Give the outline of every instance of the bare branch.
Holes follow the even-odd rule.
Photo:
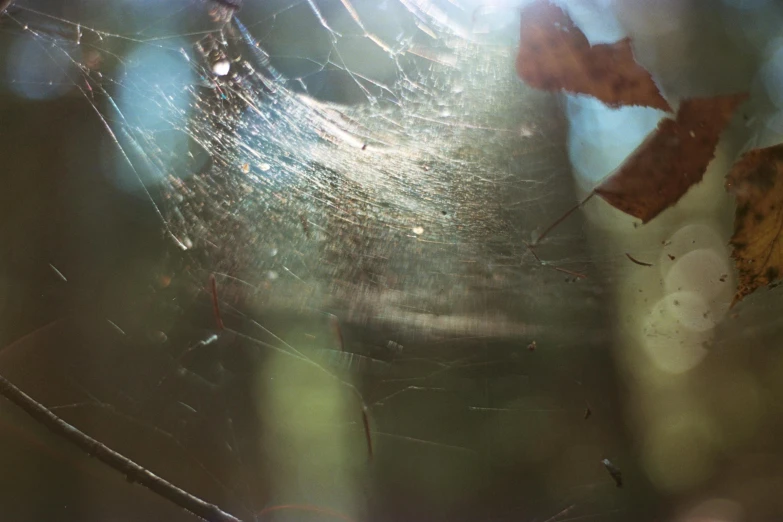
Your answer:
[[[138,483],[180,507],[209,522],[242,522],[238,518],[172,484],[84,433],[57,416],[52,411],[23,392],[0,374],[0,394],[23,410],[34,419],[54,433],[62,437],[110,467],[123,474],[129,481]]]

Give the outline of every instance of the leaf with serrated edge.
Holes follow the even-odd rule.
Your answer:
[[[591,46],[583,33],[559,7],[545,0],[540,0],[524,8],[521,13],[520,46],[516,61],[516,67],[519,77],[532,87],[549,91],[562,91],[590,95],[613,107],[624,106],[644,106],[670,111],[670,106],[660,93],[649,72],[635,61],[630,42],[627,38],[611,44],[599,44]]]
[[[675,120],[667,118],[661,121],[658,126],[617,169],[596,188],[595,192],[614,207],[646,223],[675,203],[695,184],[701,181],[714,152],[722,132],[730,120],[736,107],[747,97],[745,93],[707,98],[698,98],[682,101]]]
[[[771,147],[753,150],[743,155],[733,167],[726,180],[726,189],[736,197],[735,230],[730,242],[733,247],[733,256],[739,276],[739,285],[733,301],[732,306],[757,289],[778,280],[783,272],[783,144]]]

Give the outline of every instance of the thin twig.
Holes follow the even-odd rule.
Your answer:
[[[84,451],[125,476],[129,482],[135,482],[204,520],[211,522],[242,522],[238,518],[174,485],[79,430],[56,415],[52,411],[23,392],[0,374],[0,394],[23,410],[31,417],[57,435],[67,440]]]
[[[582,279],[587,277],[587,275],[582,273],[569,270],[563,268],[550,265],[544,262],[538,255],[535,250],[535,244],[524,243],[540,266],[550,268],[559,272],[564,273],[573,277],[577,279]]]
[[[573,277],[576,279],[583,279],[587,277],[587,275],[583,273],[573,271],[561,268],[562,267],[550,267],[555,270]],[[550,265],[546,265],[544,266],[548,266]]]
[[[592,191],[580,202],[569,210],[554,222],[541,234],[538,237],[532,244],[531,246],[535,247],[553,230],[560,224],[564,221],[577,210],[583,206],[587,202],[596,194]]]

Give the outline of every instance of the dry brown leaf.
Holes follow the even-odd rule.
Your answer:
[[[646,223],[680,199],[691,186],[701,181],[708,165],[712,158],[721,133],[730,120],[735,109],[748,95],[742,94],[685,100],[681,103],[676,120],[665,119],[617,169],[593,191],[616,208]]]
[[[520,46],[516,61],[517,72],[521,79],[532,87],[550,91],[562,90],[593,96],[610,106],[634,105],[652,107],[667,111],[672,110],[667,101],[662,97],[649,72],[639,65],[634,59],[629,39],[624,39],[612,44],[602,44],[591,46],[585,36],[561,9],[545,0],[540,0],[522,9]]]
[[[772,147],[753,150],[745,154],[733,167],[726,180],[726,189],[736,197],[735,230],[730,242],[733,246],[733,256],[739,275],[739,284],[732,306],[758,288],[777,281],[783,272],[783,174],[783,144]]]

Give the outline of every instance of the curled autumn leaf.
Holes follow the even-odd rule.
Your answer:
[[[644,106],[670,111],[670,106],[660,93],[649,72],[635,61],[630,42],[627,38],[611,44],[590,45],[584,34],[561,9],[545,0],[539,0],[522,9],[520,46],[516,61],[516,67],[519,77],[532,87],[550,91],[564,90],[568,92],[590,95],[613,107],[628,105]]]
[[[732,306],[760,287],[770,284],[778,280],[783,272],[783,186],[783,144],[772,147],[753,150],[743,155],[733,167],[726,180],[726,189],[736,197],[735,230],[730,242],[733,247],[733,256],[739,275],[739,284]]]
[[[682,101],[675,120],[667,118],[661,121],[658,126],[617,169],[593,191],[616,208],[646,223],[670,206],[674,204],[695,184],[701,181],[708,165],[713,157],[720,135],[730,120],[737,106],[747,97],[746,93],[708,98],[699,98]]]

